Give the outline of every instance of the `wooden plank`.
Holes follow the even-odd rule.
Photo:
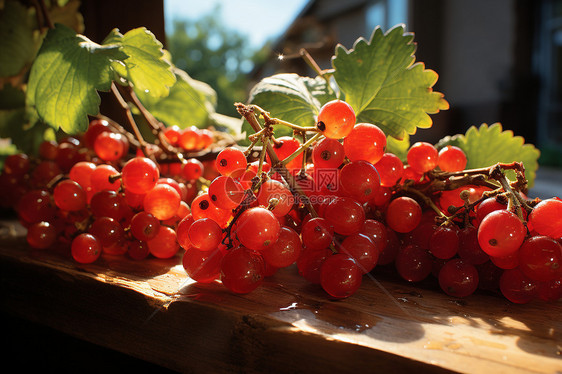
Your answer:
[[[349,299],[336,301],[328,299],[323,291],[298,276],[294,268],[283,269],[249,295],[233,295],[219,284],[201,285],[188,281],[179,259],[131,261],[121,257],[105,256],[97,264],[80,265],[57,253],[29,250],[22,238],[6,235],[0,242],[0,276],[3,293],[1,309],[89,341],[182,372],[324,372],[390,371],[411,373],[414,369],[429,372],[562,373],[562,302],[515,305],[495,295],[477,294],[463,300],[453,299],[434,289],[421,288],[401,282],[366,276],[360,290]]]

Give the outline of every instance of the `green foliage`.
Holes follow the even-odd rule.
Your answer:
[[[417,127],[430,128],[433,120],[426,113],[436,113],[449,107],[442,94],[431,90],[439,77],[434,71],[426,69],[422,63],[415,64],[413,34],[404,32],[403,26],[397,26],[384,34],[380,28],[376,28],[368,42],[363,37],[356,41],[353,49],[349,50],[340,45],[336,48],[336,52],[332,62],[335,69],[334,76],[347,101],[355,110],[358,122],[369,122],[377,125],[388,135],[401,139],[407,134],[414,134]]]
[[[21,3],[13,1],[6,1],[4,9],[0,11],[0,52],[0,76],[14,76],[22,72],[26,66],[31,64],[40,45],[41,39],[33,30],[34,15],[34,11],[27,8]]]
[[[161,44],[150,31],[143,27],[131,30],[124,35],[117,30],[113,30],[103,43],[105,45],[121,45],[121,50],[127,57],[124,61],[120,59],[113,60],[111,64],[114,71],[129,82],[131,82],[137,91],[145,92],[154,97],[164,97],[168,95],[170,87],[175,84],[176,78],[172,71],[170,62],[165,59]]]
[[[62,0],[46,3],[49,17],[55,27],[46,31],[38,26],[35,7],[25,3],[7,0],[0,13],[0,44],[2,48],[0,82],[4,88],[0,91],[0,137],[9,138],[22,151],[32,153],[42,140],[60,130],[68,134],[83,132],[87,129],[89,115],[99,114],[100,99],[97,91],[108,91],[114,83],[131,86],[141,101],[158,120],[169,126],[176,125],[182,128],[194,125],[200,127],[214,126],[234,134],[239,134],[241,120],[217,114],[217,94],[208,84],[191,78],[188,74],[172,65],[170,53],[162,49],[162,44],[144,27],[137,28],[122,34],[116,29],[112,30],[102,43],[98,44],[80,34],[83,28],[82,18],[78,11],[80,2],[76,0]],[[147,133],[144,119],[137,117],[142,132]],[[50,127],[50,135],[45,135]]]
[[[398,139],[403,139],[409,134],[414,134],[417,128],[429,128],[433,123],[428,113],[435,113],[448,108],[448,104],[441,93],[433,92],[432,88],[438,77],[434,71],[425,69],[423,63],[415,63],[413,34],[404,32],[404,28],[400,26],[392,29],[385,34],[377,27],[373,33],[370,42],[360,37],[356,42],[353,49],[347,50],[341,45],[337,46],[332,62],[334,69],[333,76],[338,89],[356,112],[357,122],[368,122],[378,125],[388,135]],[[319,82],[310,78],[292,77],[289,83],[280,80],[279,75],[264,79],[253,88],[250,98],[251,103],[261,104],[276,117],[303,125],[311,125],[315,123],[320,95],[329,94],[323,98],[335,97],[332,90],[325,85],[313,87],[297,81]],[[310,94],[315,89],[319,94]],[[281,78],[288,80],[284,74]],[[296,105],[295,109],[287,109]]]
[[[171,88],[168,96],[161,98],[153,97],[142,91],[135,88],[135,92],[145,107],[159,120],[167,126],[176,126],[183,128],[194,126],[201,128],[210,126],[210,115],[215,113],[216,93],[211,87],[204,83],[193,79],[186,73],[180,69],[175,69],[176,82]]]
[[[528,184],[529,188],[533,186],[538,166],[538,159],[540,155],[540,151],[531,144],[525,144],[524,139],[519,136],[514,136],[513,132],[509,130],[503,131],[501,124],[495,123],[490,126],[483,124],[478,128],[474,126],[470,127],[464,135],[461,134],[445,138],[437,144],[437,148],[441,148],[448,144],[460,147],[465,153],[467,157],[467,169],[486,167],[499,162],[508,163],[516,161],[523,162],[526,171],[525,174],[528,180]],[[508,170],[508,177],[514,180],[514,173]]]
[[[40,118],[55,129],[59,128],[68,133],[74,133],[86,130],[88,123],[88,115],[94,115],[99,112],[100,98],[96,91],[109,91],[113,76],[111,65],[112,61],[127,58],[122,52],[119,44],[100,45],[93,42],[65,26],[58,23],[54,29],[49,30],[31,70],[26,95],[28,105],[35,108]]]
[[[282,119],[300,126],[314,126],[316,117],[322,105],[331,100],[336,98],[335,94],[324,79],[320,77],[314,78],[302,77],[296,74],[277,74],[264,79],[254,86],[250,93],[249,101],[253,104],[257,105],[268,111],[273,117]],[[285,127],[280,127],[276,132],[276,136],[291,135],[293,130]],[[248,133],[252,133],[250,125],[246,121],[241,129]]]

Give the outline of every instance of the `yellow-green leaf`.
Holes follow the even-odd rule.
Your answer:
[[[450,143],[457,146],[464,150],[467,157],[467,169],[486,167],[498,163],[523,162],[525,169],[525,174],[528,181],[529,188],[533,186],[538,166],[538,159],[540,155],[540,151],[531,144],[525,144],[524,138],[520,136],[515,136],[511,130],[503,130],[500,123],[495,123],[490,125],[484,123],[478,128],[471,126],[464,135],[456,135],[438,143],[439,148]],[[514,181],[514,172],[508,171],[507,176]]]
[[[113,76],[111,69],[111,62],[116,59],[126,58],[120,50],[120,46],[115,44],[103,46],[95,43],[65,26],[57,24],[55,28],[49,31],[31,69],[26,96],[27,105],[35,109],[41,120],[55,129],[61,128],[65,133],[74,133],[86,130],[88,125],[88,115],[94,115],[99,112],[100,98],[97,91],[109,91]]]
[[[115,61],[112,65],[113,69],[122,77],[132,83],[136,90],[144,92],[154,97],[164,97],[168,95],[170,89],[176,81],[172,68],[162,49],[162,44],[155,38],[154,34],[144,27],[133,29],[122,35],[115,29],[102,44],[120,43],[122,46],[122,51],[129,57],[123,61]]]
[[[368,42],[363,38],[358,39],[350,51],[338,44],[332,63],[335,70],[334,77],[346,100],[355,110],[358,122],[369,122],[377,125],[388,135],[401,139],[407,134],[414,134],[418,128],[428,128],[432,126],[432,120],[429,115],[446,109],[450,106],[441,93],[434,92],[432,88],[438,78],[437,73],[424,67],[423,63],[416,63],[414,54],[416,46],[413,42],[414,34],[405,32],[403,26],[396,26],[385,34],[377,26]]]

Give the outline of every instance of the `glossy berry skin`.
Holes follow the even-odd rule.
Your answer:
[[[333,169],[338,168],[343,162],[345,157],[344,150],[342,143],[335,139],[328,138],[324,138],[313,148],[312,155],[312,159],[315,169],[320,169],[324,168]]]
[[[525,276],[523,272],[520,269],[516,268],[515,269],[505,270],[502,274],[499,281],[500,290],[504,297],[513,303],[522,304],[528,303],[537,297],[538,289],[538,283]]]
[[[435,230],[430,238],[429,245],[430,252],[436,257],[440,259],[449,259],[453,257],[457,252],[459,247],[459,243],[458,230],[453,226],[440,226]]]
[[[143,260],[149,256],[150,252],[147,243],[143,241],[135,240],[129,240],[127,243],[127,254],[131,259],[139,261]]]
[[[499,268],[504,269],[513,269],[518,267],[519,265],[519,260],[518,251],[517,251],[513,253],[505,256],[499,257],[489,256],[490,261]]]
[[[411,146],[407,153],[407,161],[411,168],[417,173],[422,174],[434,169],[438,163],[438,152],[436,148],[431,144],[426,142],[417,142]]]
[[[100,134],[104,132],[111,132],[109,124],[106,120],[100,119],[93,119],[89,124],[88,128],[84,134],[83,139],[84,143],[88,148],[93,149],[94,147],[95,141]]]
[[[345,298],[354,294],[359,288],[362,282],[362,277],[363,273],[352,258],[345,254],[337,253],[327,258],[322,265],[320,275],[320,283],[323,289],[331,296],[335,298]]]
[[[199,283],[209,283],[214,281],[220,277],[221,265],[224,254],[219,248],[211,251],[207,251],[205,252],[192,248],[185,251],[182,258],[182,264],[188,276]]]
[[[324,217],[333,228],[336,233],[343,235],[350,235],[359,232],[361,229],[365,220],[365,212],[360,204],[354,199],[346,197],[338,197],[329,203],[324,212]]]
[[[368,123],[358,123],[352,130],[348,136],[344,138],[343,144],[346,157],[351,161],[363,160],[375,165],[383,156],[386,149],[386,137],[383,131],[376,125]]]
[[[30,162],[29,158],[26,154],[21,153],[17,154],[14,154],[7,157],[4,162],[4,172],[16,177],[20,178],[27,174],[30,168]]]
[[[160,176],[157,165],[150,159],[143,157],[135,157],[127,162],[122,169],[122,180],[125,189],[137,194],[145,194],[155,186]]]
[[[182,167],[182,176],[187,180],[196,180],[200,178],[203,174],[204,168],[203,164],[198,160],[194,158],[190,158],[184,163]]]
[[[214,204],[219,208],[227,210],[232,210],[239,206],[242,202],[245,196],[245,191],[241,184],[233,178],[222,175],[215,178],[211,183],[208,190],[209,197]]]
[[[156,258],[165,259],[173,257],[179,249],[179,245],[177,239],[176,232],[171,228],[166,226],[162,226],[159,230],[157,235],[152,239],[147,242],[150,253]]]
[[[93,170],[90,176],[90,180],[92,191],[93,193],[98,192],[103,190],[107,190],[118,191],[121,186],[121,179],[117,177],[119,177],[119,172],[112,166],[108,164],[100,164]]]
[[[276,142],[272,144],[272,148],[277,156],[281,161],[288,157],[297,150],[300,146],[300,142],[296,139],[292,137],[288,136],[280,136],[282,137],[276,138]],[[303,153],[300,153],[298,156],[286,164],[287,169],[291,170],[292,169],[301,168],[303,160]],[[268,163],[272,163],[268,155],[266,155],[266,159]]]
[[[261,253],[265,261],[272,266],[278,268],[286,267],[294,263],[299,257],[302,251],[302,243],[298,233],[290,227],[284,226],[281,228],[278,240],[271,246],[264,249]]]
[[[344,191],[360,203],[364,203],[374,198],[377,193],[380,186],[380,181],[378,172],[372,164],[366,161],[358,160],[347,164],[340,170],[340,180]]]
[[[359,267],[363,274],[370,272],[375,266],[378,260],[379,252],[371,240],[364,234],[357,233],[348,236],[343,240],[341,244],[336,246],[338,253],[343,253],[349,256],[355,260],[357,266]]]
[[[174,146],[178,145],[179,140],[181,133],[181,129],[177,126],[171,126],[164,129],[163,133],[166,139],[170,145]]]
[[[316,126],[324,136],[328,138],[339,139],[346,137],[354,127],[356,119],[354,110],[350,105],[343,101],[339,100],[333,100],[323,105],[319,112]]]
[[[114,161],[118,160],[124,156],[127,149],[125,143],[123,135],[111,132],[103,132],[98,135],[94,143],[94,150],[99,158],[105,161]]]
[[[371,219],[366,219],[360,232],[362,234],[367,236],[371,241],[374,245],[376,249],[379,254],[384,250],[387,244],[387,229],[383,222]]]
[[[54,201],[58,208],[64,211],[78,211],[84,209],[87,203],[87,198],[85,190],[75,181],[69,179],[59,182],[55,187],[53,193]]]
[[[269,246],[273,245],[277,240],[279,236],[281,227],[278,220],[272,212],[262,207],[256,207],[245,210],[241,215],[236,223],[236,235],[242,245],[250,249],[259,251],[264,249]]]
[[[525,241],[518,251],[519,259],[519,268],[526,276],[534,280],[544,282],[558,279],[562,279],[562,245],[552,238],[545,236],[533,236]]]
[[[178,145],[184,149],[189,151],[198,149],[200,142],[200,136],[197,127],[192,127],[181,130],[178,141]]]
[[[55,161],[64,173],[68,173],[70,169],[74,164],[75,160],[78,156],[78,150],[79,150],[78,146],[69,141],[65,143],[61,142],[57,148],[57,153],[55,159]]]
[[[242,294],[251,292],[255,289],[263,282],[265,270],[265,264],[263,258],[256,252],[242,246],[229,250],[223,257],[221,265],[221,280],[224,286],[233,292]]]
[[[147,241],[153,239],[157,234],[160,228],[160,221],[153,215],[145,211],[142,211],[135,214],[132,218],[130,224],[130,231],[133,236],[137,239],[141,241]]]
[[[459,237],[459,242],[458,253],[459,257],[471,264],[476,265],[484,264],[486,262],[490,259],[489,255],[484,252],[480,247],[477,236],[477,228],[471,226],[467,226],[459,231],[458,235]]]
[[[94,236],[88,233],[84,233],[79,235],[72,240],[71,248],[71,252],[72,256],[76,262],[84,264],[92,263],[96,261],[100,256],[102,251],[102,247],[100,241]]]
[[[313,284],[320,284],[320,279],[321,269],[324,262],[327,258],[333,255],[332,251],[327,248],[319,250],[311,250],[305,249],[302,254],[297,261],[297,266],[299,274],[309,282]]]
[[[326,219],[319,217],[315,217],[303,224],[301,231],[302,242],[307,249],[316,250],[327,248],[332,242],[334,235],[334,231],[332,226]]]
[[[478,272],[474,266],[462,260],[457,258],[448,261],[442,266],[438,276],[440,287],[448,295],[462,298],[470,295],[475,292],[478,286]]]
[[[562,238],[562,201],[558,199],[547,199],[542,201],[534,207],[529,216],[529,222],[535,231],[542,235],[545,235],[555,239]]]
[[[395,266],[400,276],[404,279],[410,282],[418,282],[424,280],[431,273],[433,261],[431,256],[428,251],[417,246],[413,245],[409,245],[400,249],[397,254],[395,260]]]
[[[202,219],[194,221],[189,228],[188,233],[189,239],[193,247],[201,251],[210,251],[218,248],[222,238],[222,230],[216,222],[208,218],[202,218]]]
[[[96,168],[96,164],[92,162],[82,161],[75,164],[70,170],[69,174],[69,178],[73,180],[79,184],[85,191],[91,190],[91,178],[92,174]]]
[[[114,219],[107,217],[100,217],[93,222],[89,229],[89,233],[95,236],[99,240],[104,252],[109,253],[116,254],[122,251],[125,238],[125,234],[121,225]]]
[[[416,228],[421,221],[422,213],[420,205],[413,199],[408,197],[403,196],[392,200],[386,210],[386,222],[389,227],[396,232],[405,233],[409,232]]]
[[[380,160],[374,165],[378,172],[380,177],[380,182],[381,186],[386,187],[391,187],[395,185],[402,177],[404,173],[404,166],[402,161],[395,155],[391,153],[384,153]]]
[[[452,172],[461,171],[465,169],[467,163],[467,159],[465,154],[463,150],[458,147],[450,145],[447,145],[439,151],[438,156],[438,164],[439,168],[443,171]]]
[[[63,173],[63,172],[56,162],[47,160],[43,160],[33,170],[31,176],[31,183],[35,186],[39,187],[43,187],[47,185],[54,178]]]
[[[185,250],[187,250],[193,246],[189,238],[189,229],[195,220],[191,214],[189,214],[179,222],[176,229],[177,240],[180,246]]]
[[[220,152],[216,157],[215,166],[218,172],[222,175],[227,176],[231,176],[236,177],[243,173],[247,166],[247,160],[244,154],[244,152],[237,148],[233,147],[227,147]]]
[[[208,218],[212,219],[219,224],[219,226],[223,228],[227,225],[228,221],[232,215],[231,211],[219,208],[213,203],[211,198],[208,193],[204,193],[199,195],[192,201],[191,208],[191,212],[195,220],[203,218]]]
[[[56,207],[51,202],[51,195],[45,190],[40,189],[36,190],[31,190],[23,195],[16,206],[16,210],[21,220],[28,224],[44,221],[52,221],[56,213]]]
[[[31,225],[27,228],[27,233],[26,238],[28,243],[32,248],[39,249],[46,249],[52,246],[55,242],[57,238],[57,233],[54,225],[45,221],[41,221],[43,222],[38,222]]]
[[[258,203],[263,206],[267,207],[271,204],[275,204],[274,208],[271,210],[273,214],[279,217],[285,216],[292,208],[295,200],[290,190],[280,181],[269,179],[261,185],[260,189],[257,195]]]
[[[487,215],[493,211],[498,210],[503,210],[507,209],[507,205],[501,203],[497,201],[495,197],[491,197],[484,200],[477,206],[476,211],[476,223],[480,223]]]
[[[166,184],[158,184],[145,195],[143,202],[143,204],[145,211],[153,215],[159,220],[166,220],[174,217],[180,206],[181,198],[176,189]]]
[[[478,241],[482,250],[492,257],[502,257],[507,256],[517,251],[525,238],[526,230],[520,219],[512,212],[505,210],[499,210],[489,213],[482,221],[478,229]]]

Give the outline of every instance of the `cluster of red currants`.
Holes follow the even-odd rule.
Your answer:
[[[3,206],[15,209],[20,221],[27,229],[27,240],[30,246],[37,249],[69,249],[72,256],[78,263],[91,263],[97,260],[101,254],[124,255],[139,260],[151,255],[158,258],[172,258],[179,249],[176,237],[176,225],[191,212],[189,204],[197,192],[197,180],[203,175],[204,165],[196,159],[186,159],[175,178],[165,177],[157,163],[139,154],[135,157],[130,157],[127,137],[113,130],[105,120],[93,120],[84,134],[78,137],[68,137],[59,142],[46,141],[41,144],[38,159],[31,158],[24,154],[18,154],[7,157],[0,179]]]
[[[171,126],[166,128],[163,132],[166,139],[171,146],[178,147],[187,152],[201,151],[207,148],[215,142],[214,136],[213,132],[207,129],[200,129],[194,126],[182,129],[176,126]]]
[[[209,282],[219,279],[230,291],[247,293],[259,286],[265,277],[275,273],[276,269],[296,263],[300,275],[323,288],[332,298],[348,297],[359,289],[363,276],[379,266],[392,267],[406,281],[419,282],[433,275],[445,293],[458,297],[468,296],[479,287],[500,290],[512,302],[523,302],[531,300],[515,296],[527,292],[531,283],[535,281],[534,295],[546,300],[555,300],[561,297],[561,230],[559,199],[549,199],[537,205],[525,223],[504,205],[500,212],[484,217],[489,201],[480,198],[487,187],[467,186],[429,196],[441,209],[430,209],[425,200],[408,193],[404,184],[425,184],[430,172],[436,170],[451,172],[463,171],[467,162],[464,152],[455,146],[447,146],[438,151],[432,144],[421,142],[410,146],[405,164],[397,155],[386,152],[386,135],[377,125],[357,122],[353,109],[343,101],[334,101],[325,105],[319,113],[317,129],[325,137],[313,145],[309,161],[302,153],[294,157],[301,144],[293,137],[276,138],[272,148],[279,160],[290,159],[285,165],[296,186],[291,185],[268,156],[258,171],[256,163],[248,164],[242,150],[228,147],[217,156],[216,165],[220,175],[210,183],[209,190],[193,200],[191,217],[183,220],[178,229],[178,239],[184,250],[183,265],[190,277],[199,282]],[[504,262],[503,240],[509,241],[515,234],[510,231],[509,220],[518,222],[519,251],[509,253],[518,263],[507,268]],[[472,202],[480,200],[467,219],[437,220],[447,214],[449,205],[462,206],[467,199]],[[543,226],[550,222],[551,233],[537,227],[537,214]],[[497,214],[503,224],[493,223]],[[468,197],[461,198],[463,190]]]

